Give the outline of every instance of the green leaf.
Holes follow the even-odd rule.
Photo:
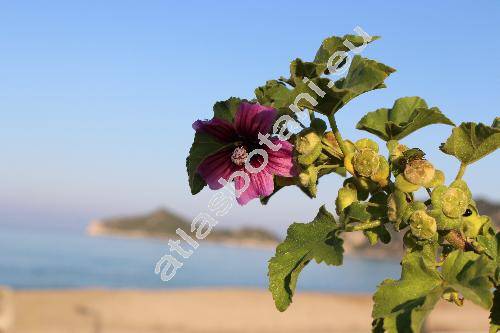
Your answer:
[[[495,266],[494,262],[484,255],[479,255],[471,251],[465,252],[457,250],[449,254],[443,264],[441,273],[442,272],[446,287],[450,287],[464,296],[465,298],[486,309],[490,309],[492,305],[492,295],[491,291],[494,286],[488,277],[493,277],[495,270]]]
[[[387,279],[379,287],[374,296],[374,306],[372,315],[379,327],[381,322],[376,319],[383,319],[383,327],[387,333],[408,332],[420,332],[423,322],[432,309],[439,300],[442,293],[441,278],[438,271],[434,267],[427,265],[425,260],[418,251],[405,254],[402,263],[402,272],[400,280]]]
[[[477,235],[477,241],[482,248],[484,249],[484,253],[487,255],[499,265],[500,265],[500,232],[495,234],[494,230],[491,226],[491,222],[487,222],[483,227],[483,234]]]
[[[327,38],[323,41],[321,46],[318,50],[315,57],[314,62],[320,64],[326,64],[331,56],[336,52],[343,51],[347,52],[349,49],[344,43],[346,40],[352,43],[356,47],[362,46],[364,42],[363,37],[358,35],[345,35],[341,37],[334,36]],[[380,38],[379,36],[372,36],[371,40],[366,42],[370,43]]]
[[[487,126],[481,123],[466,122],[468,123],[463,123],[459,126],[454,128],[451,135],[445,143],[441,144],[440,149],[445,153],[454,156],[464,164],[470,164],[478,160],[491,153],[500,147],[500,128]]]
[[[377,227],[365,230],[363,232],[368,239],[371,245],[375,245],[378,241],[382,242],[383,244],[387,244],[391,242],[391,237],[390,232],[386,229],[385,225],[381,224],[383,225],[377,226]]]
[[[324,74],[329,74],[327,70],[328,61],[331,56],[337,52],[348,52],[349,48],[343,42],[348,41],[356,47],[362,46],[365,42],[362,36],[356,35],[345,35],[342,37],[335,36],[325,39],[318,51],[313,62],[308,62],[298,58],[291,62],[290,69],[290,80],[285,81],[293,85],[297,79],[310,78],[317,78]],[[342,63],[338,64],[338,70],[346,63],[346,58],[344,58]],[[366,41],[367,44],[379,38],[378,36],[374,36],[368,41]],[[334,58],[331,65],[333,66],[340,58],[339,56],[338,58]]]
[[[305,83],[301,80],[295,80],[295,88],[292,92],[291,104],[297,102],[296,106],[302,109],[306,108],[320,113],[326,115],[331,115],[339,110],[352,99],[366,92],[386,87],[383,83],[386,78],[395,70],[390,67],[372,60],[356,55],[353,59],[350,67],[347,76],[334,82],[327,78],[317,78],[309,80],[324,92],[324,96],[320,96]],[[303,97],[309,95],[309,100]]]
[[[315,218],[311,223],[294,223],[289,227],[285,241],[278,245],[275,256],[270,259],[269,264],[269,287],[278,310],[283,312],[290,305],[296,287],[298,276],[304,267],[313,259],[318,263],[324,262],[329,265],[341,265],[343,260],[343,241],[336,234],[339,228],[332,214],[327,211],[323,205]]]
[[[291,80],[294,81],[298,79],[302,79],[306,77],[309,78],[316,78],[322,75],[326,68],[326,64],[317,63],[311,62],[305,62],[298,58],[291,62],[290,67]]]
[[[371,220],[372,216],[368,211],[368,204],[365,202],[357,201],[355,202],[354,202],[345,209],[345,217],[349,219],[350,220],[361,222],[366,222]]]
[[[233,144],[222,143],[206,133],[197,132],[196,134],[188,156],[186,160],[186,164],[190,188],[193,195],[200,192],[206,184],[205,182],[197,172],[197,168],[203,161],[207,157],[219,151],[232,145]]]
[[[500,129],[500,117],[496,117],[493,121],[491,127],[495,128]]]
[[[264,86],[259,87],[255,89],[255,94],[257,99],[260,104],[275,107],[273,108],[280,109],[287,108],[293,102],[292,97],[292,91],[288,88],[281,82],[274,80],[268,80]]]
[[[216,102],[213,107],[214,115],[216,117],[227,121],[233,123],[235,115],[237,111],[239,106],[243,100],[235,97],[232,97],[228,99],[229,100]]]
[[[454,125],[454,123],[441,113],[439,109],[435,107],[429,108],[424,100],[419,97],[405,97],[397,99],[391,109],[383,108],[366,114],[358,123],[355,128],[369,132],[386,141],[393,140],[399,140],[405,137],[419,129],[432,124],[441,124]]]

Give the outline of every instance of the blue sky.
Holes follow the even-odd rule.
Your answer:
[[[368,47],[363,54],[396,68],[397,72],[387,81],[388,88],[364,95],[347,106],[339,115],[339,124],[345,137],[356,139],[365,134],[354,129],[355,124],[366,112],[391,105],[397,97],[416,95],[425,98],[430,105],[439,107],[457,123],[472,120],[490,123],[500,112],[500,47],[498,43],[500,3],[495,1],[420,1],[415,3],[392,1],[309,1],[305,2],[277,1],[244,2],[226,1],[122,1],[0,1],[0,146],[2,154],[0,166],[0,224],[22,224],[81,228],[89,219],[110,215],[140,213],[163,205],[189,218],[204,210],[213,192],[206,190],[195,198],[190,196],[184,167],[186,155],[193,138],[191,123],[198,118],[210,118],[213,102],[232,96],[251,98],[254,88],[268,80],[287,74],[289,62],[295,58],[311,59],[325,36],[349,34],[359,24],[367,33],[383,37]],[[308,221],[322,203],[332,204],[341,180],[333,176],[319,184],[319,198],[308,201],[296,188],[282,192],[263,209],[256,201],[244,207],[234,207],[222,222],[225,227],[250,223],[266,226],[281,233],[292,220]],[[450,127],[438,125],[422,130],[423,136],[404,140],[409,146],[422,146],[436,166],[454,175],[458,166],[453,159],[440,153],[436,147],[449,135]],[[492,155],[472,166],[465,176],[475,193],[498,200],[499,177],[491,176],[499,164],[499,155]]]

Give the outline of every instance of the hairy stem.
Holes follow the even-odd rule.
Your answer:
[[[381,221],[379,220],[373,220],[375,221],[366,222],[359,224],[355,226],[350,226],[346,227],[345,231],[351,232],[352,231],[358,231],[365,230],[377,227],[381,225]]]
[[[337,125],[335,118],[333,114],[332,114],[328,116],[329,123],[336,140],[344,156],[345,157],[347,153],[347,149],[344,141],[343,140]]]
[[[313,110],[307,110],[309,111],[309,115],[311,120],[315,119],[315,114]]]
[[[339,167],[341,165],[335,164],[337,165],[321,165],[316,167],[317,170],[320,171],[318,170],[329,169],[334,169]]]
[[[463,163],[461,163],[459,170],[455,178],[455,180],[460,180],[463,176],[465,172],[466,168],[467,165]]]

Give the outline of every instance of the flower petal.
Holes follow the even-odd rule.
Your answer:
[[[234,142],[236,139],[236,132],[234,126],[230,123],[224,120],[218,118],[214,118],[210,120],[198,120],[194,122],[192,126],[195,131],[200,132],[206,133],[214,137],[222,142]]]
[[[274,185],[273,176],[264,169],[258,173],[253,174],[251,173],[247,173],[249,177],[250,181],[248,187],[241,194],[237,199],[237,201],[240,205],[244,205],[254,198],[258,198],[262,196],[266,196],[271,195],[274,189]],[[235,179],[235,187],[237,191],[241,191],[245,183],[241,176]]]
[[[268,164],[266,167],[267,172],[272,174],[281,176],[286,177],[292,177],[296,175],[296,171],[295,167],[293,163],[293,146],[290,142],[277,139],[278,138],[274,138],[270,140],[273,144],[277,145],[281,145],[281,147],[278,151],[274,151],[268,147],[265,148],[268,154]]]
[[[231,161],[232,148],[224,149],[208,157],[198,166],[197,170],[200,175],[205,181],[209,186],[210,189],[214,190],[219,189],[224,186],[218,182],[220,178],[227,180],[230,176],[236,169]]]
[[[277,111],[273,108],[252,103],[242,102],[235,116],[235,125],[237,133],[242,136],[248,138],[257,138],[258,133],[266,134],[270,132],[277,114]]]

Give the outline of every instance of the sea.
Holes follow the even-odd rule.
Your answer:
[[[183,264],[172,280],[164,283],[154,271],[155,265],[162,256],[169,253],[169,248],[166,240],[107,237],[92,237],[76,231],[32,230],[1,227],[0,232],[0,285],[6,285],[16,289],[101,288],[161,289],[238,287],[249,288],[268,288],[267,263],[274,253],[272,249],[245,248],[207,243],[201,243],[189,259],[178,258]],[[309,291],[357,293],[373,292],[378,284],[386,278],[398,278],[400,274],[400,266],[398,262],[387,260],[375,260],[352,257],[345,257],[343,266],[337,267],[312,262],[304,269],[299,278],[297,290]]]

